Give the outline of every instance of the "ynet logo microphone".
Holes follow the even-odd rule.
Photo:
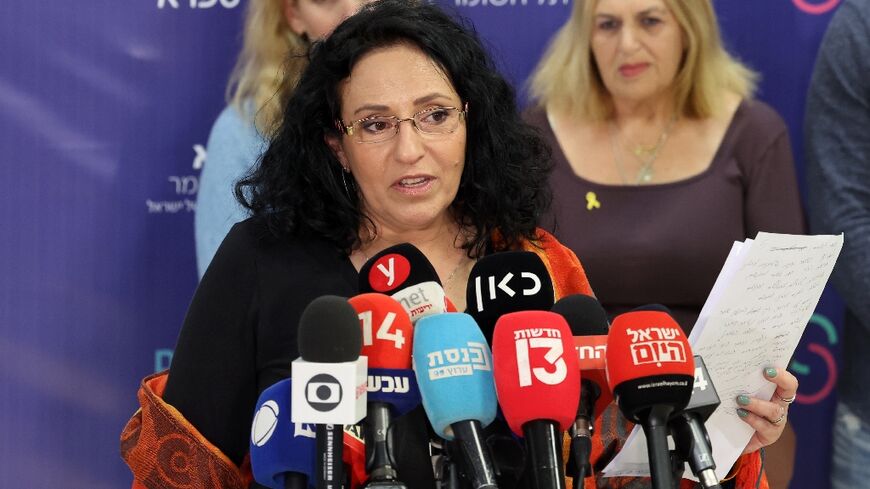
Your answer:
[[[336,408],[340,403],[342,399],[342,389],[340,384],[336,378],[327,374],[319,374],[312,377],[306,385],[306,400],[309,406],[318,411],[327,412]]]
[[[411,265],[409,261],[404,255],[392,253],[379,258],[373,265],[369,272],[368,282],[374,291],[381,292],[387,292],[393,290],[402,284],[408,279],[411,269]]]
[[[514,330],[514,336],[519,385],[525,387],[532,385],[532,374],[539,381],[548,385],[556,385],[562,383],[567,378],[567,365],[563,357],[564,351],[561,331],[554,328],[531,328],[527,329]],[[530,352],[533,348],[545,350],[543,357],[547,365],[546,367],[531,367]]]
[[[683,341],[677,341],[683,334],[680,328],[670,327],[651,327],[639,329],[628,328],[625,333],[631,337],[630,344],[630,351],[634,365],[641,365],[654,364],[659,368],[664,363],[684,363],[688,360]]]
[[[474,370],[491,371],[492,367],[488,352],[489,348],[485,343],[468,341],[465,347],[451,348],[427,353],[428,366],[428,376],[431,381],[453,377],[473,375]]]

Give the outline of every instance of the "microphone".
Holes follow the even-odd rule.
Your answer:
[[[483,335],[471,316],[463,313],[445,313],[420,319],[414,329],[413,361],[424,409],[436,434],[448,440],[456,440],[468,470],[473,489],[496,489],[494,468],[490,455],[484,447],[482,428],[488,425],[495,419],[497,408],[496,394],[493,378],[491,353]]]
[[[257,402],[251,431],[250,448],[250,461],[254,479],[260,484],[273,489],[307,489],[309,480],[313,479],[314,470],[315,434],[313,425],[295,423],[291,422],[291,379],[285,379],[271,386],[262,392]]]
[[[691,396],[694,376],[694,364],[690,347],[683,331],[669,314],[660,311],[642,310],[621,314],[614,319],[609,332],[606,356],[606,375],[619,407],[624,416],[634,423],[641,424],[647,439],[647,448],[654,489],[674,489],[674,483],[667,440],[668,430],[667,421],[673,413],[686,407]]]
[[[711,443],[707,432],[704,423],[720,404],[720,400],[701,356],[695,354],[694,358],[695,368],[695,376],[693,389],[688,405],[681,411],[673,415],[668,423],[675,443],[676,451],[681,459],[688,462],[692,471],[705,489],[721,489],[715,471],[716,466],[713,459]]]
[[[378,292],[390,295],[402,305],[413,323],[423,317],[456,309],[446,297],[436,271],[430,262],[421,251],[410,243],[403,243],[386,248],[372,257],[361,267],[359,275],[359,289],[361,293]]]
[[[466,291],[467,313],[473,317],[483,332],[487,342],[491,343],[495,325],[498,318],[507,313],[532,310],[548,311],[554,304],[554,291],[552,281],[544,263],[535,253],[527,251],[511,251],[493,254],[483,257],[472,267]]]
[[[523,311],[503,315],[495,325],[493,340],[493,359],[496,388],[503,415],[514,433],[525,438],[525,445],[530,459],[531,475],[537,489],[565,488],[565,481],[561,450],[562,434],[574,421],[580,396],[580,373],[571,333],[567,323],[561,315],[547,311]]]
[[[366,415],[366,386],[367,358],[360,355],[362,339],[357,313],[344,297],[326,295],[314,299],[301,314],[298,332],[298,344],[301,357],[293,361],[291,366],[293,377],[291,402],[292,410],[292,420],[296,423],[312,423],[316,425],[317,454],[315,475],[318,489],[340,489],[344,478],[342,462],[344,425],[354,425]]]
[[[606,313],[600,303],[593,297],[581,294],[565,296],[554,304],[552,311],[561,315],[565,318],[574,337],[574,344],[577,349],[579,367],[581,371],[580,398],[575,418],[570,430],[572,440],[566,473],[573,478],[575,489],[582,486],[584,478],[592,475],[589,459],[592,448],[592,438],[595,412],[601,413],[612,398],[604,376],[606,343],[609,326]]]
[[[366,293],[355,296],[348,301],[358,314],[363,340],[362,353],[367,357],[370,366],[367,384],[368,397],[367,414],[364,422],[366,442],[366,467],[370,477],[365,487],[394,488],[406,488],[405,484],[398,481],[395,457],[392,452],[394,433],[390,430],[394,413],[403,414],[420,404],[419,394],[411,367],[412,324],[403,307],[391,297],[378,293]]]

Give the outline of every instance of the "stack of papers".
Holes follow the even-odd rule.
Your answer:
[[[776,386],[763,377],[763,369],[769,367],[786,367],[812,315],[832,271],[843,244],[843,234],[811,236],[759,233],[755,239],[735,243],[689,337],[694,355],[702,355],[722,404],[705,423],[711,441],[718,479],[723,479],[753,436],[754,430],[737,416],[736,397],[741,394],[770,400]],[[646,440],[640,427],[635,427],[624,447],[603,471],[605,476],[650,476]],[[687,464],[683,477],[694,479]]]

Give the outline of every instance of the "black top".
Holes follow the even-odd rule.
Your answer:
[[[553,194],[552,219],[545,226],[580,258],[597,296],[609,314],[615,315],[644,304],[658,303],[666,305],[686,332],[691,330],[734,241],[754,238],[759,231],[802,234],[805,230],[794,165],[786,125],[775,111],[761,101],[745,101],[740,104],[708,168],[699,174],[674,182],[641,186],[609,185],[591,182],[575,174],[561,148],[543,111],[530,112],[526,118],[540,130],[553,149],[554,170],[550,179]]]
[[[290,375],[291,361],[298,357],[297,328],[302,311],[315,298],[328,294],[350,297],[357,293],[358,274],[345,254],[339,252],[329,243],[315,238],[278,241],[267,232],[266,226],[253,218],[235,225],[222,243],[195,293],[179,336],[163,398],[182,413],[204,436],[238,465],[248,451],[250,428],[258,395],[266,388]],[[421,407],[394,422],[399,478],[411,488],[433,486],[425,413]]]

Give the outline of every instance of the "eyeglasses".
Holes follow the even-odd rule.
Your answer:
[[[462,109],[454,107],[433,107],[425,109],[408,118],[399,118],[395,116],[371,116],[354,121],[348,124],[340,120],[335,121],[338,130],[354,138],[357,143],[376,143],[389,140],[398,134],[400,123],[407,121],[411,121],[416,130],[422,134],[429,135],[439,135],[453,133],[458,126],[461,119],[467,116],[468,104],[466,103]]]

